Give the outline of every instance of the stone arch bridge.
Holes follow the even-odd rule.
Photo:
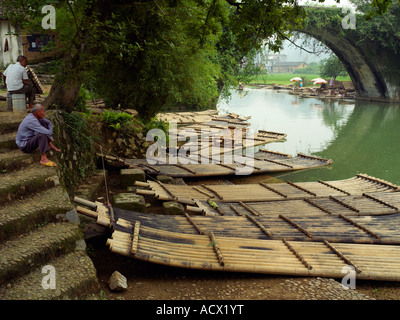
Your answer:
[[[358,99],[388,102],[400,102],[400,46],[399,53],[389,47],[384,47],[370,39],[357,29],[357,24],[372,23],[369,21],[365,21],[361,15],[353,16],[355,19],[355,29],[348,28],[348,29],[343,28],[342,22],[346,17],[347,13],[342,13],[342,9],[320,8],[306,8],[307,18],[302,29],[298,29],[297,31],[308,35],[320,41],[333,51],[342,62],[351,78],[355,88]],[[327,15],[320,14],[326,11],[335,12],[329,15],[334,18],[326,18]],[[383,30],[379,32],[391,32]]]

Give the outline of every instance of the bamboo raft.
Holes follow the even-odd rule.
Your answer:
[[[187,142],[184,142],[177,146],[180,152],[185,154],[189,152],[191,156],[195,155],[210,156],[222,154],[259,146],[274,142],[285,142],[286,134],[282,133],[260,130],[254,134],[248,134],[242,133],[242,136],[235,138],[233,130],[226,130],[227,128],[214,131],[213,130],[209,130],[197,132],[183,128],[178,132],[184,137],[191,139]]]
[[[302,182],[293,183],[293,182],[276,183],[272,184],[258,183],[242,185],[180,185],[164,184],[158,181],[136,182],[135,185],[150,189],[148,190],[137,189],[135,193],[140,194],[153,196],[161,200],[177,201],[191,205],[195,204],[199,201],[237,202],[243,201],[253,202],[281,200],[310,199],[312,202],[316,198],[326,197],[357,196],[368,193],[381,192],[399,192],[399,187],[386,181],[363,174],[359,174],[354,177],[348,179],[332,181]]]
[[[192,155],[200,154],[210,156],[263,145],[268,143],[282,141],[286,138],[286,134],[282,133],[260,130],[255,133],[249,131],[250,124],[246,121],[251,117],[239,117],[239,115],[232,113],[225,115],[217,115],[218,111],[212,110],[201,112],[163,113],[157,116],[162,120],[170,122],[175,122],[177,126],[171,126],[169,130],[169,134],[180,138],[177,142],[177,148],[183,149],[184,153],[188,152]],[[179,141],[184,138],[185,141]]]
[[[304,241],[320,241],[327,240],[331,242],[375,244],[393,244],[400,245],[400,231],[398,227],[400,220],[400,212],[385,215],[357,217],[350,217],[342,214],[332,215],[322,211],[311,214],[299,215],[293,210],[266,216],[256,215],[250,212],[232,216],[206,216],[191,214],[187,211],[184,215],[158,215],[135,212],[118,208],[113,208],[115,221],[121,220],[128,221],[133,224],[139,221],[141,226],[184,234],[208,234],[212,232],[217,236],[232,237],[239,237],[257,239]]]
[[[365,193],[359,196],[332,196],[317,198],[291,199],[288,200],[262,201],[253,202],[249,201],[229,202],[207,201],[195,201],[196,206],[187,206],[187,211],[199,212],[208,216],[216,216],[220,215],[227,216],[244,216],[250,214],[258,216],[277,216],[288,213],[297,217],[312,216],[319,216],[321,212],[334,216],[338,216],[342,215],[349,216],[368,216],[389,215],[394,214],[399,212],[398,204],[400,199],[400,192],[390,193],[390,198],[385,201],[381,200],[381,193]]]
[[[300,153],[294,157],[290,155],[263,149],[261,149],[251,157],[245,156],[239,156],[242,163],[234,162],[235,156],[229,156],[230,163],[224,163],[225,158],[222,154],[220,161],[216,161],[209,157],[205,156],[195,156],[190,158],[195,164],[180,164],[181,159],[167,155],[168,164],[148,164],[150,163],[157,163],[158,159],[149,157],[148,159],[119,159],[105,156],[110,160],[118,160],[131,168],[138,167],[142,168],[149,174],[160,174],[175,177],[189,178],[194,177],[225,176],[238,174],[246,165],[250,167],[252,174],[280,172],[307,169],[326,166],[332,163],[332,160],[306,155]]]
[[[400,281],[400,246],[379,244],[375,241],[389,240],[390,243],[398,243],[400,233],[393,228],[393,234],[383,235],[377,234],[347,218],[324,216],[332,226],[315,225],[315,220],[305,227],[306,220],[293,221],[286,216],[280,221],[264,221],[249,215],[245,217],[191,217],[187,214],[180,216],[156,217],[142,213],[134,213],[116,208],[110,210],[100,203],[90,203],[79,198],[74,201],[90,206],[95,211],[77,207],[79,212],[97,218],[97,222],[103,225],[113,226],[112,238],[106,241],[112,252],[137,259],[169,266],[205,270],[307,276],[313,276],[342,278],[348,271],[343,273],[344,268],[352,268],[356,273],[357,279],[393,281]],[[228,236],[220,232],[221,224],[230,223],[237,231]],[[386,221],[382,221],[379,228],[381,233],[388,229]],[[341,242],[340,234],[353,241],[352,243]],[[339,239],[334,230],[340,229]],[[398,214],[391,216],[398,222]],[[301,237],[301,241],[295,240]],[[174,229],[179,231],[169,231]]]
[[[184,125],[200,123],[204,123],[217,124],[221,122],[232,124],[245,124],[250,117],[240,117],[234,113],[230,113],[226,115],[218,115],[218,110],[204,110],[206,111],[190,112],[176,112],[160,113],[155,116],[162,121],[175,122],[180,125]]]

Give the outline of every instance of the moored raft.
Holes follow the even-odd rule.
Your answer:
[[[205,131],[207,133],[191,131],[184,135],[191,139],[189,141],[177,146],[180,153],[190,153],[191,156],[206,156],[210,157],[227,153],[238,152],[241,150],[248,148],[252,148],[275,142],[284,142],[287,135],[283,133],[260,130],[255,133],[244,133],[241,129],[241,136],[235,137],[234,129],[222,129],[215,132],[209,131]]]
[[[193,215],[188,211],[181,215],[157,215],[131,211],[113,207],[114,221],[120,222],[113,226],[116,231],[123,232],[131,232],[120,223],[133,224],[139,222],[141,226],[184,234],[208,234],[212,232],[217,236],[254,239],[280,240],[284,239],[296,241],[321,241],[326,240],[331,242],[377,244],[395,244],[400,245],[400,231],[397,227],[400,221],[400,212],[385,215],[356,217],[349,217],[341,214],[331,215],[321,211],[312,214],[298,215],[292,211],[265,216],[258,216],[250,212],[234,216],[211,216]],[[109,227],[112,226],[110,214],[100,219],[99,223]]]
[[[244,200],[239,202],[205,201],[195,200],[196,207],[190,206],[187,207],[189,211],[197,212],[201,211],[203,215],[214,216],[222,215],[227,216],[245,215],[250,213],[260,216],[271,216],[289,213],[298,217],[314,215],[318,215],[322,212],[332,215],[338,216],[342,215],[349,216],[373,216],[394,214],[399,212],[400,192],[389,193],[388,196],[382,196],[383,191],[376,193],[364,193],[359,196],[345,195],[347,196],[336,196],[330,195],[325,197],[321,197],[297,199],[288,199],[284,201],[281,199],[277,199],[266,201],[248,201]],[[380,199],[386,198],[385,202]]]
[[[223,155],[218,162],[214,163],[212,158],[199,155],[191,157],[191,161],[196,163],[181,164],[181,159],[167,155],[166,160],[167,164],[161,164],[157,163],[157,158],[139,159],[125,159],[106,156],[106,159],[115,160],[119,161],[132,168],[138,167],[144,170],[149,174],[160,174],[175,177],[187,178],[196,177],[222,176],[235,175],[246,169],[246,174],[274,173],[315,168],[330,165],[332,160],[307,155],[300,153],[293,157],[290,155],[263,149],[261,149],[252,156],[253,157],[240,155],[241,164],[236,160],[236,156],[230,156],[230,163],[225,163]],[[157,164],[149,164],[155,162]]]
[[[107,244],[112,252],[137,259],[160,264],[176,267],[206,270],[306,276],[313,276],[343,278],[343,270],[347,275],[350,270],[354,271],[358,279],[393,281],[400,281],[400,246],[394,245],[346,243],[330,241],[325,238],[320,241],[299,241],[283,238],[278,240],[272,239],[257,239],[237,236],[233,237],[227,237],[212,231],[206,234],[180,233],[146,226],[139,220],[126,220],[114,215],[115,220],[112,238],[107,240]],[[102,221],[106,225],[107,219],[104,214],[105,210],[101,209],[98,215],[103,217]],[[109,215],[107,222],[111,223]]]
[[[160,120],[171,122],[175,122],[180,125],[186,125],[202,123],[214,123],[214,121],[221,121],[227,123],[245,123],[251,117],[241,117],[235,113],[231,113],[224,115],[218,115],[218,110],[204,110],[206,111],[188,112],[174,112],[160,113],[155,116]]]
[[[82,199],[74,200],[92,209],[76,208],[80,212],[97,219],[96,223],[113,228],[113,233],[107,244],[113,252],[137,259],[170,266],[195,269],[289,275],[330,277],[343,278],[343,269],[347,275],[349,268],[355,272],[357,279],[400,281],[400,239],[399,186],[364,174],[349,179],[316,183],[329,188],[333,194],[340,192],[340,195],[310,194],[310,185],[298,189],[313,197],[302,197],[295,199],[277,199],[266,202],[257,201],[253,203],[246,200],[232,203],[217,201],[212,206],[218,215],[211,216],[195,215],[187,213],[205,214],[199,205],[196,210],[187,206],[187,212],[180,216],[167,216],[133,212],[117,208],[107,207],[98,202],[93,203]],[[326,203],[338,205],[337,212]],[[227,207],[232,210],[232,215],[226,214]],[[300,202],[310,206],[301,209]],[[286,206],[292,201],[297,201],[295,205]]]
[[[269,184],[261,183],[231,185],[178,185],[164,184],[158,181],[136,182],[135,185],[150,189],[144,191],[140,189],[136,190],[136,193],[141,194],[152,195],[161,200],[171,200],[193,205],[197,201],[208,200],[224,202],[236,202],[245,201],[249,202],[297,199],[310,199],[326,197],[337,197],[349,195],[357,196],[365,193],[384,192],[399,192],[399,187],[389,182],[363,174],[358,174],[354,177],[347,179],[333,181],[301,182],[289,182]]]

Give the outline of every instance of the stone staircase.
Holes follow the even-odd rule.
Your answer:
[[[12,113],[1,110],[0,115],[0,300],[22,300],[31,299],[35,300],[72,299],[97,299],[100,294],[96,271],[91,260],[87,255],[82,233],[80,229],[78,216],[65,190],[60,186],[57,168],[48,168],[39,164],[40,157],[39,152],[32,154],[25,154],[18,150],[15,144],[16,131],[25,114]]]

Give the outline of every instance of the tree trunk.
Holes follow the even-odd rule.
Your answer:
[[[49,96],[46,99],[44,105],[46,109],[50,109],[59,108],[64,110],[67,112],[71,112],[75,109],[75,105],[83,80],[81,79],[77,79],[73,81],[67,82],[61,77],[57,77],[54,82],[50,90]]]

